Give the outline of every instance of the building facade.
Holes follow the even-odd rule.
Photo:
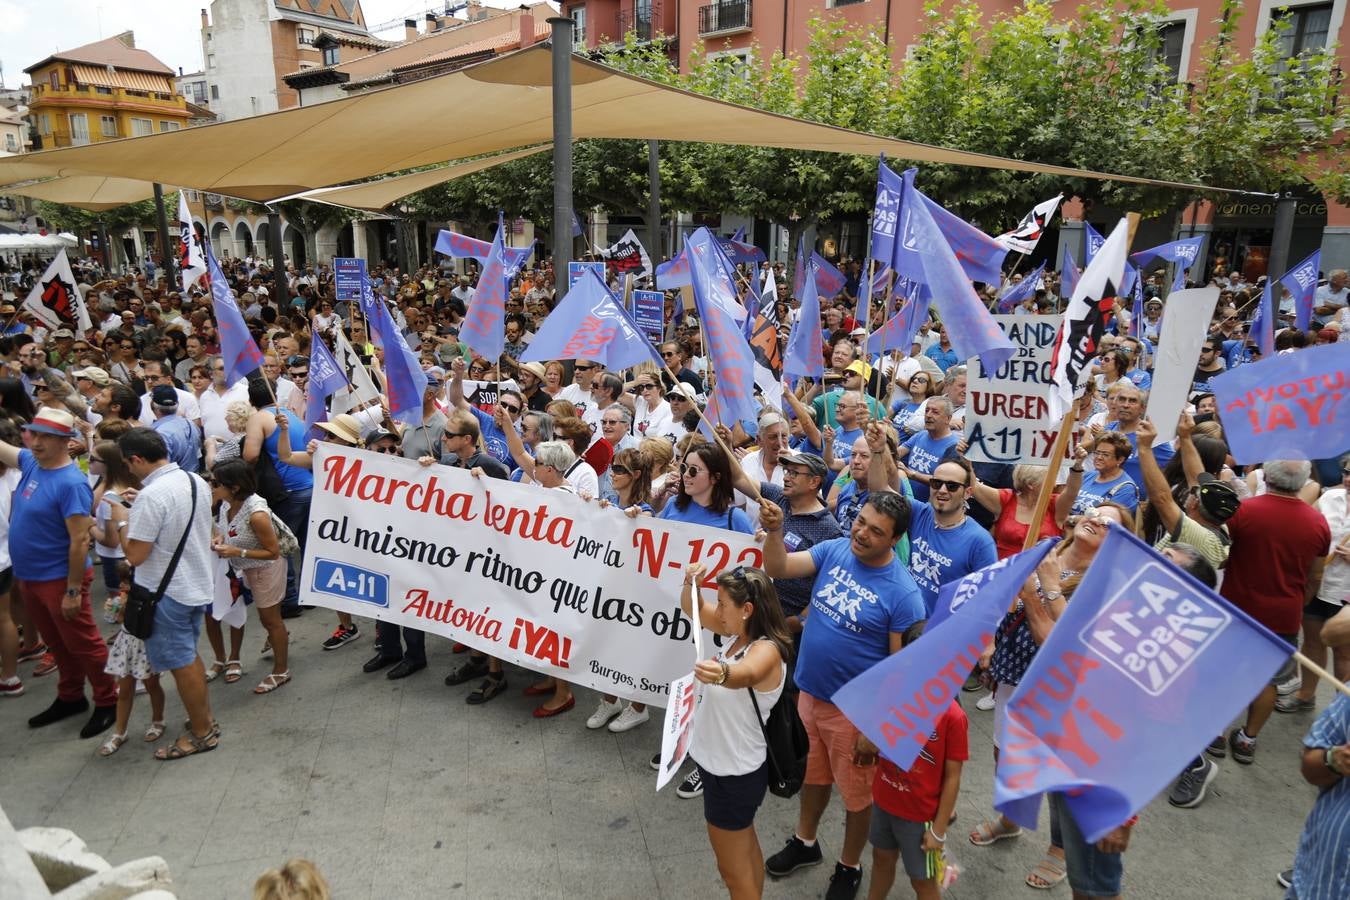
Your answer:
[[[36,130],[35,149],[53,149],[185,128],[190,117],[184,98],[176,91],[173,71],[148,52],[135,48],[134,33],[127,31],[115,37],[54,54],[25,69],[32,81],[28,115]]]
[[[642,40],[663,40],[674,63],[687,72],[692,51],[762,60],[778,50],[788,57],[805,55],[813,19],[842,21],[857,28],[876,28],[890,50],[893,67],[899,71],[926,23],[923,0],[788,0],[771,4],[763,0],[716,0],[678,4],[667,0],[561,0],[562,13],[575,21],[577,46],[595,52],[633,32]],[[1205,253],[1211,264],[1218,256],[1256,275],[1263,274],[1273,236],[1274,203],[1239,199],[1218,204],[1196,203],[1144,224],[1136,243],[1141,246],[1194,235],[1206,236]],[[1336,46],[1341,71],[1350,71],[1350,32],[1346,19],[1347,0],[1253,0],[1245,6],[1236,37],[1239,46],[1249,48],[1283,16],[1291,23],[1285,44],[1291,57],[1307,49]],[[1163,58],[1180,82],[1193,82],[1201,72],[1201,50],[1219,31],[1222,0],[1172,0],[1170,12],[1159,19]],[[1320,247],[1324,270],[1350,267],[1350,208],[1311,194],[1297,199],[1294,237],[1289,250],[1290,264]],[[1083,209],[1071,201],[1065,204],[1058,263],[1066,247],[1081,255]],[[831,223],[828,236],[843,252],[862,254],[866,231],[865,223]],[[780,245],[785,230],[761,225],[754,230],[758,241],[771,243],[771,252],[782,258],[789,248]],[[1021,5],[1017,0],[979,0],[986,15],[1016,12]],[[1056,12],[1065,19],[1075,16],[1076,4],[1059,3]],[[1103,224],[1114,211],[1099,209],[1092,213],[1093,224]]]

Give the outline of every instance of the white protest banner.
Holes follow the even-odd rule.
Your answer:
[[[1176,436],[1176,425],[1187,402],[1194,379],[1201,348],[1205,341],[1220,292],[1218,286],[1174,291],[1168,296],[1166,313],[1154,361],[1155,366],[1146,414],[1158,430],[1156,441],[1160,443],[1170,441]]]
[[[303,602],[412,627],[454,639],[506,661],[589,688],[645,703],[665,705],[669,683],[688,671],[693,625],[679,609],[684,567],[696,561],[707,566],[706,589],[727,566],[760,566],[763,553],[748,535],[646,517],[632,519],[568,493],[469,475],[468,471],[439,466],[422,467],[412,460],[320,443],[314,463],[315,480],[304,563]]]
[[[704,686],[692,673],[672,681],[669,686],[669,693],[673,701],[667,705],[663,721],[661,753],[656,788],[658,792],[679,772],[688,755],[693,735],[697,707],[701,702]]]
[[[1047,396],[1052,384],[1052,360],[1060,316],[997,315],[992,317],[1017,349],[1017,353],[993,373],[986,373],[978,358],[970,360],[967,407],[964,432],[968,447],[966,455],[972,461],[1006,464],[1043,463],[1051,450],[1059,422],[1050,418]],[[1067,463],[1070,446],[1062,465]]]

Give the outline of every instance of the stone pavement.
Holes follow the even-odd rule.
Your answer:
[[[360,671],[372,651],[374,626],[364,622],[360,641],[336,651],[320,651],[336,616],[318,608],[291,622],[293,682],[268,697],[250,693],[270,665],[257,657],[264,633],[251,616],[245,640],[246,677],[235,685],[214,682],[210,692],[224,735],[218,751],[178,762],[158,763],[140,738],[149,720],[148,698],[137,697],[128,743],[110,759],[95,756],[99,740],[78,740],[82,717],[34,731],[24,721],[54,698],[55,678],[28,679],[24,697],[0,701],[0,803],[18,828],[41,824],[71,828],[113,864],[156,853],[168,861],[181,898],[247,898],[258,873],[295,855],[314,859],[340,898],[724,898],[698,802],[679,800],[670,785],[658,796],[648,760],[658,748],[658,718],[622,736],[584,728],[596,696],[581,689],[575,711],[542,723],[529,717],[533,699],[520,695],[531,674],[510,670],[511,689],[482,709],[463,704],[469,686],[446,688],[441,679],[459,660],[444,639],[429,639],[430,668],[400,682]],[[1175,810],[1161,797],[1146,810],[1126,859],[1129,898],[1277,898],[1276,872],[1291,865],[1297,839],[1315,792],[1298,773],[1298,743],[1313,716],[1276,716],[1265,732],[1255,765],[1241,768],[1227,759],[1206,803],[1194,811]],[[976,711],[968,693],[972,748],[950,846],[964,873],[948,896],[957,900],[1038,896],[1021,883],[1044,849],[1045,836],[1031,835],[984,849],[971,847],[964,835],[989,812],[992,790],[991,713]],[[778,850],[795,825],[797,804],[769,796],[756,821],[766,855]],[[822,897],[832,867],[821,866],[765,886],[768,898]],[[843,815],[836,801],[821,828],[827,860],[838,851]],[[169,725],[181,723],[184,714],[167,676]],[[903,881],[891,896],[913,896]],[[1052,893],[1068,900],[1067,884]]]

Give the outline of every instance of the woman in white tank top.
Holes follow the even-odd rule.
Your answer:
[[[737,567],[717,576],[717,603],[706,602],[698,591],[707,570],[698,563],[687,568],[681,606],[691,616],[694,602],[698,602],[701,625],[728,639],[715,657],[695,663],[694,675],[705,686],[696,714],[696,725],[690,751],[702,778],[705,820],[720,872],[733,899],[761,897],[764,879],[764,860],[752,820],[767,790],[766,744],[762,728],[783,690],[791,640],[772,581],[762,569]],[[762,720],[757,719],[751,695],[753,689]]]

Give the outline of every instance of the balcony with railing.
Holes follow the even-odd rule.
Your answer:
[[[633,31],[638,41],[651,41],[660,32],[661,4],[651,2],[643,3],[639,2],[632,8],[618,11],[617,28],[621,36]]]
[[[704,36],[718,34],[731,34],[745,32],[751,30],[751,0],[730,0],[730,2],[720,2],[702,6],[698,9],[699,17],[699,35]]]

